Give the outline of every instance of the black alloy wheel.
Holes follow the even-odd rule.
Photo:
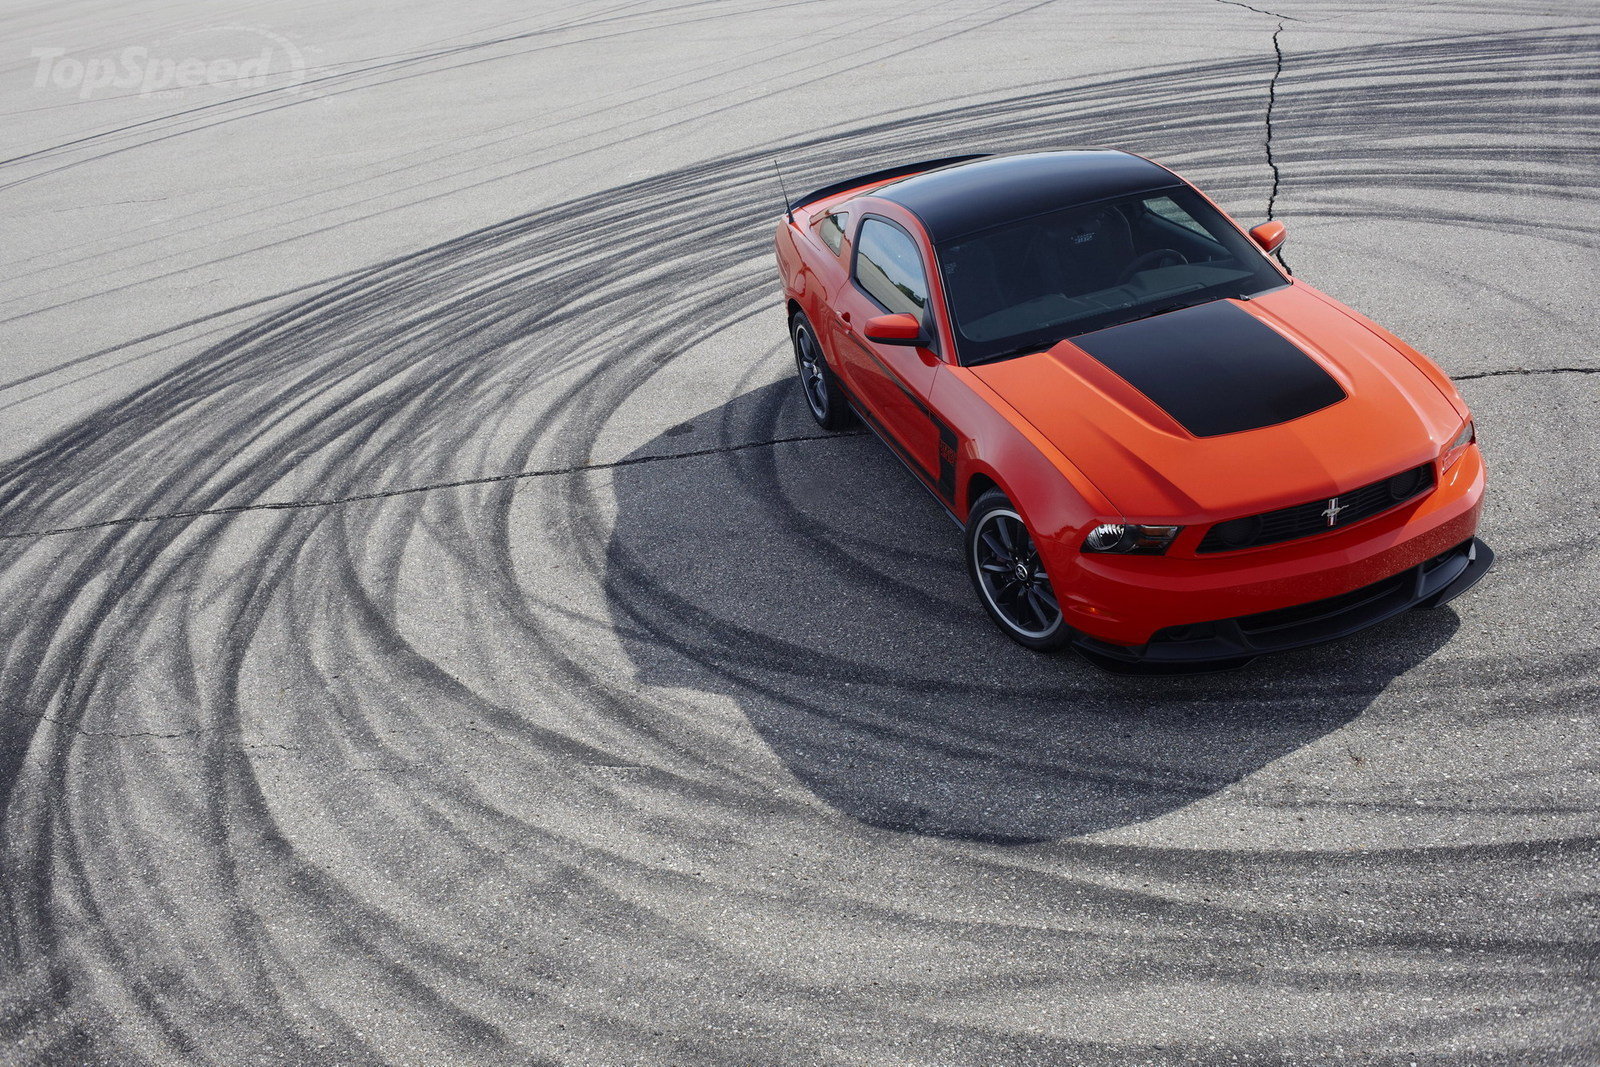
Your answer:
[[[1055,592],[1025,521],[1001,492],[990,490],[973,507],[967,523],[967,557],[969,573],[987,612],[1008,636],[1032,650],[1047,651],[1061,647],[1069,636]]]
[[[811,324],[805,314],[797,312],[791,320],[790,326],[797,371],[808,407],[816,422],[825,429],[835,432],[849,427],[853,421],[853,413],[844,398],[837,379],[828,365],[824,353]]]

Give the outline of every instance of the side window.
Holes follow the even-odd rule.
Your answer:
[[[1146,199],[1143,204],[1147,210],[1202,237],[1210,238],[1211,236],[1202,225],[1171,199],[1165,196]]]
[[[870,218],[863,221],[857,241],[855,277],[861,287],[892,313],[910,313],[920,317],[927,303],[928,286],[923,264],[915,243],[902,229],[885,222]]]
[[[844,214],[828,213],[817,222],[816,226],[819,236],[836,255],[841,251],[848,215]]]

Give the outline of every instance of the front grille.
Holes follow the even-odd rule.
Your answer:
[[[1434,484],[1433,465],[1428,463],[1333,498],[1325,498],[1278,510],[1219,523],[1209,529],[1198,546],[1197,552],[1229,551],[1289,541],[1345,527],[1375,516],[1426,493]],[[1335,499],[1338,504],[1335,521],[1330,525],[1327,515]]]

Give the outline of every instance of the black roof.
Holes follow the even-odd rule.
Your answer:
[[[1167,169],[1135,155],[1115,150],[1075,150],[991,157],[960,163],[900,180],[869,194],[899,203],[919,217],[935,244],[950,241],[994,226],[1063,208],[1118,196],[1180,185],[1180,179]]]

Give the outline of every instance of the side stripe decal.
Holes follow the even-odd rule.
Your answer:
[[[947,502],[953,503],[955,490],[955,467],[957,444],[957,438],[952,428],[929,414],[939,433],[939,463],[938,490]]]

